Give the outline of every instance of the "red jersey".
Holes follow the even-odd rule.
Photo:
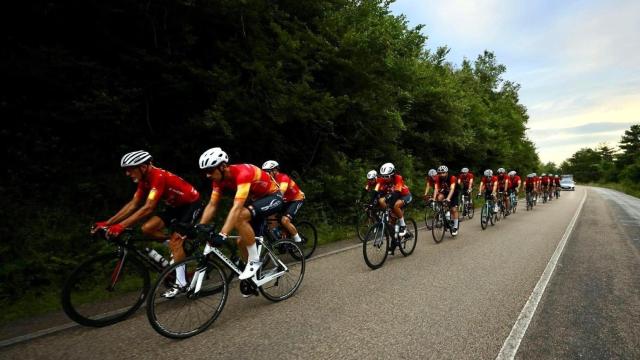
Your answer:
[[[275,177],[276,182],[279,184],[280,190],[283,194],[283,198],[285,202],[298,201],[304,200],[305,196],[293,179],[292,179],[287,175],[283,173],[279,172]]]
[[[220,181],[212,181],[212,187],[213,193],[221,194],[223,190],[235,191],[235,195],[234,200],[243,200],[248,197],[253,200],[259,199],[279,191],[278,186],[275,181],[270,175],[254,165],[248,164],[237,164],[228,166],[230,172],[230,176],[224,178]]]
[[[515,189],[517,188],[519,183],[521,180],[521,179],[519,175],[516,175],[512,177],[509,177],[510,187],[511,189]]]
[[[464,188],[468,188],[469,186],[470,181],[474,179],[474,176],[472,172],[468,172],[467,174],[463,173],[459,174],[458,178],[461,180],[462,185]]]
[[[506,189],[506,184],[508,180],[508,175],[504,174],[497,176],[498,184],[498,191],[505,191]]]
[[[481,180],[481,182],[484,186],[485,187],[485,191],[492,192],[493,190],[493,186],[498,180],[499,179],[495,176],[490,177],[484,176],[483,176]]]
[[[164,200],[166,205],[172,207],[178,207],[198,201],[200,196],[197,190],[190,184],[180,177],[160,168],[152,167],[147,173],[146,178],[138,182],[138,186],[136,191],[135,196],[142,199],[146,196],[148,200],[153,200],[157,198]]]
[[[438,177],[437,181],[438,185],[439,191],[447,194],[451,191],[450,189],[452,184],[457,184],[457,180],[456,176],[450,175],[449,175],[445,177]],[[456,187],[454,187],[454,191],[456,191]]]
[[[556,178],[554,179],[555,185],[560,186],[560,178]]]
[[[536,184],[540,182],[540,177],[536,176],[534,177],[534,181]]]
[[[407,196],[410,192],[409,188],[405,185],[403,179],[401,175],[396,174],[389,178],[385,178],[381,177],[378,178],[379,181],[376,186],[376,191],[380,191],[389,192],[396,191],[400,192],[401,196]]]
[[[435,187],[435,181],[432,177],[428,176],[426,179],[427,182],[430,187]]]
[[[525,186],[528,188],[533,188],[536,182],[536,177],[530,177],[532,178],[527,177],[525,181]]]
[[[376,185],[377,181],[377,177],[376,179],[370,179],[372,180],[367,179],[367,181],[365,185],[365,189],[366,191],[370,191],[374,189]]]
[[[541,183],[544,185],[548,185],[549,183],[549,177],[547,176],[543,176],[541,179]]]

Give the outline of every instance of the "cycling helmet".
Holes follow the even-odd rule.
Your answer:
[[[507,171],[503,168],[499,168],[497,171],[498,174],[502,174],[506,172]]]
[[[428,172],[428,176],[431,177],[433,177],[437,175],[437,171],[434,169],[430,169]]]
[[[380,175],[383,176],[387,176],[392,175],[395,171],[395,166],[391,163],[386,163],[382,165],[380,169]]]
[[[558,176],[556,173],[555,178],[559,178],[559,174]]]
[[[546,173],[542,173],[541,176],[546,176]]]
[[[534,174],[529,174],[528,173],[527,178],[533,178],[534,176]]]
[[[377,173],[376,170],[372,170],[367,173],[367,179],[372,180],[376,178],[377,177]]]
[[[531,174],[535,177],[537,176],[537,173],[536,174],[535,172]]]
[[[469,172],[469,169],[466,167],[465,167],[461,169],[461,173],[465,174]]]
[[[203,153],[200,157],[199,161],[200,169],[214,168],[220,165],[220,164],[228,162],[229,158],[227,154],[219,147],[215,147],[208,150]]]
[[[152,160],[152,156],[147,152],[143,150],[137,150],[139,151],[130,152],[124,155],[121,160],[121,167],[125,168],[126,167],[133,167],[141,165],[151,160]]]
[[[490,169],[488,169],[484,171],[484,176],[489,177],[493,176],[493,171]]]
[[[440,173],[447,173],[448,171],[448,167],[444,165],[442,165],[438,167],[437,172]]]
[[[511,177],[512,177],[516,175],[516,171],[511,171],[507,174]]]
[[[271,160],[267,160],[262,166],[262,170],[272,170],[279,167],[279,163],[277,161]]]

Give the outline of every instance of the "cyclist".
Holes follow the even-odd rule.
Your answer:
[[[544,192],[547,192],[548,195],[549,185],[549,178],[546,173],[542,173],[540,181],[541,187],[541,191],[543,192],[543,196],[544,196]]]
[[[403,237],[407,234],[405,220],[403,216],[403,208],[412,201],[412,196],[402,177],[399,173],[396,173],[395,166],[391,163],[386,163],[381,166],[379,181],[375,189],[380,194],[379,203],[381,208],[392,207],[392,212],[397,219],[397,224],[400,227],[395,230],[399,231],[399,235]],[[387,201],[385,197],[386,193],[390,195]]]
[[[220,246],[226,242],[227,234],[235,228],[241,237],[238,242],[242,257],[246,264],[244,271],[239,277],[240,280],[248,279],[255,275],[261,264],[255,240],[255,235],[260,229],[264,221],[267,217],[280,211],[283,203],[283,198],[276,182],[270,175],[254,165],[248,164],[240,164],[228,165],[229,157],[220,147],[214,147],[204,152],[199,159],[200,169],[204,171],[207,178],[212,179],[212,191],[210,199],[204,210],[200,223],[206,224],[211,222],[217,210],[221,194],[225,190],[236,192],[233,204],[219,233],[211,239],[211,245]]]
[[[533,204],[533,198],[535,191],[535,175],[536,174],[532,173],[527,175],[525,182],[525,190],[527,195],[527,199],[530,198]]]
[[[378,180],[378,175],[376,170],[371,170],[366,174],[367,180],[365,186],[362,192],[361,199],[366,199],[366,194],[370,194],[369,198],[364,201],[369,201],[369,205],[374,206],[377,202],[378,198],[378,194],[375,190]]]
[[[458,186],[460,190],[461,188],[462,195],[467,195],[470,202],[471,202],[471,194],[473,186],[474,178],[473,172],[472,174],[467,167],[461,168],[461,172],[458,177]],[[466,216],[466,207],[463,211],[463,216]]]
[[[507,191],[510,185],[508,176],[504,168],[500,168],[497,170],[498,176],[498,191],[501,192],[503,197],[506,211],[505,212],[505,216],[509,216],[510,203],[509,198],[507,195]]]
[[[145,221],[141,228],[142,232],[146,237],[161,241],[166,240],[165,228],[171,228],[173,222],[194,224],[203,208],[198,191],[190,184],[178,176],[166,170],[156,167],[152,163],[152,156],[143,149],[125,154],[121,160],[121,167],[125,169],[125,173],[137,184],[137,189],[132,198],[123,208],[107,221],[96,223],[95,229],[108,227],[106,235],[116,237],[121,234],[124,229],[137,223],[152,214],[157,207],[160,200],[164,200],[166,206],[164,210]],[[184,237],[174,231],[169,238],[169,247],[171,251],[172,262],[179,262],[186,257],[183,246]],[[161,296],[172,298],[178,293],[178,288],[186,286],[185,267],[177,267],[176,272],[176,285],[168,290]]]
[[[484,176],[482,177],[479,189],[478,196],[482,194],[484,189],[485,201],[491,200],[496,198],[498,182],[498,178],[493,175],[493,171],[490,169],[486,169],[484,172]],[[499,209],[496,202],[493,211],[498,213]]]
[[[434,169],[430,169],[427,174],[427,176],[425,180],[426,184],[425,191],[423,197],[425,200],[429,200],[429,192],[431,188],[434,188],[435,184],[436,179],[437,181],[437,171]]]
[[[280,171],[279,163],[273,160],[269,160],[262,165],[262,169],[272,176],[279,185],[280,191],[283,196],[284,205],[282,210],[284,214],[281,218],[281,223],[286,230],[291,234],[295,242],[301,242],[302,240],[295,227],[292,222],[305,200],[305,196],[295,181],[286,174]]]
[[[522,182],[520,177],[517,173],[516,171],[511,171],[508,173],[509,177],[509,183],[510,185],[509,190],[509,194],[514,193],[515,195],[515,200],[517,204],[517,201],[519,192]]]
[[[559,175],[556,174],[555,177],[554,182],[558,198],[560,195],[560,189],[561,191],[560,183],[560,179]]]
[[[537,173],[534,172],[533,175],[534,188],[533,191],[534,201],[534,205],[537,205],[538,195],[540,191],[540,177],[538,177]]]
[[[453,221],[453,227],[451,234],[455,237],[458,233],[458,227],[459,223],[458,212],[458,195],[457,180],[455,176],[448,174],[448,166],[442,165],[437,168],[438,177],[434,189],[434,194],[436,194],[438,201],[444,201],[450,205],[450,209]]]

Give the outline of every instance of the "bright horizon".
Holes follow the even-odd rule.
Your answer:
[[[581,148],[598,146],[601,142],[617,149],[620,138],[631,125],[640,123],[640,36],[640,2],[626,0],[602,1],[567,1],[559,3],[547,0],[534,2],[495,0],[455,0],[444,2],[433,2],[414,0],[398,0],[389,7],[395,15],[404,14],[412,27],[424,23],[423,34],[428,35],[427,48],[433,50],[443,45],[451,48],[447,60],[458,66],[465,58],[473,61],[486,50],[495,52],[498,62],[508,67],[503,79],[521,84],[520,101],[528,110],[529,117],[527,134],[536,146],[540,159],[544,163],[552,161],[558,165]]]

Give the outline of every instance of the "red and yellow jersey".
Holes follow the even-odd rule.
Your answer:
[[[447,193],[450,191],[451,185],[455,185],[457,184],[457,180],[456,176],[450,175],[443,177],[445,178],[438,176],[437,179],[436,183],[438,187],[438,191],[441,192]],[[454,188],[455,192],[456,188]]]
[[[377,177],[376,179],[368,179],[365,185],[365,190],[367,191],[371,191],[375,189],[377,181]]]
[[[283,173],[279,172],[275,177],[276,182],[279,184],[280,190],[283,194],[283,198],[285,202],[298,201],[304,200],[305,196],[293,179],[292,179],[287,175]]]
[[[516,189],[521,181],[521,179],[519,175],[516,175],[512,177],[509,177],[510,188],[512,189]]]
[[[165,202],[167,206],[174,207],[179,207],[183,205],[189,204],[199,200],[200,196],[197,190],[190,184],[180,177],[160,168],[151,167],[146,174],[146,178],[140,181],[134,196],[141,199],[146,197],[149,200],[161,199]]]
[[[504,174],[502,174],[497,176],[498,186],[498,191],[505,191],[506,189],[506,184],[508,180],[508,175]]]
[[[254,165],[248,164],[237,164],[228,166],[231,175],[219,181],[212,181],[212,189],[213,193],[222,194],[223,190],[235,191],[235,195],[234,200],[244,200],[248,198],[252,200],[256,200],[279,191],[278,186],[275,181],[270,175]]]
[[[493,190],[493,186],[498,180],[497,176],[490,176],[492,177],[483,176],[481,180],[481,182],[484,186],[486,191],[491,191]]]
[[[458,177],[459,180],[461,180],[462,186],[466,188],[469,186],[470,182],[470,181],[474,179],[474,176],[472,172],[467,172],[469,173],[460,173]]]
[[[405,185],[403,179],[401,175],[396,174],[388,178],[378,177],[375,191],[392,192],[400,192],[401,196],[407,196],[410,192],[409,188]]]

